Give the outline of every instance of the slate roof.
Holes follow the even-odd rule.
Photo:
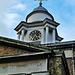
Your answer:
[[[41,52],[45,52],[43,51],[48,50],[39,45],[37,45],[30,43],[25,42],[17,40],[4,37],[0,36],[0,44],[3,45],[1,44],[6,45],[17,47],[23,48],[28,50],[29,51]]]

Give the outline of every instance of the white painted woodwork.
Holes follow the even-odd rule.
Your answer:
[[[49,43],[49,27],[47,25],[46,30],[46,43]]]
[[[48,18],[52,20],[50,16],[44,13],[34,13],[34,14],[30,16],[27,20],[27,23],[39,21],[42,21],[46,18]]]
[[[55,29],[53,29],[53,43],[55,43],[56,39]]]
[[[20,33],[18,33],[18,40],[20,40]]]
[[[24,41],[24,29],[22,29],[22,41]]]

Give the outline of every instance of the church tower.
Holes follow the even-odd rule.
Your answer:
[[[38,43],[42,44],[45,44],[58,42],[64,39],[59,36],[58,37],[57,28],[59,24],[60,23],[57,23],[54,19],[54,18],[42,5],[41,0],[40,1],[39,6],[32,11],[32,12],[28,14],[26,18],[26,23],[25,21],[21,21],[19,24],[15,29],[17,31],[18,39],[19,40],[26,42],[40,44]]]

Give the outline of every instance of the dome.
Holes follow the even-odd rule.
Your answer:
[[[48,12],[44,7],[40,6],[36,8],[32,11],[44,11]]]
[[[42,21],[46,18],[51,19],[49,20],[54,20],[53,16],[43,7],[41,6],[43,5],[39,5],[39,7],[35,8],[31,13],[27,15],[26,20],[27,23],[35,22]]]

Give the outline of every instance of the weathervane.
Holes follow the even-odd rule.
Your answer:
[[[36,1],[40,1],[39,5],[42,6],[42,1],[48,1],[46,0],[33,0]]]

